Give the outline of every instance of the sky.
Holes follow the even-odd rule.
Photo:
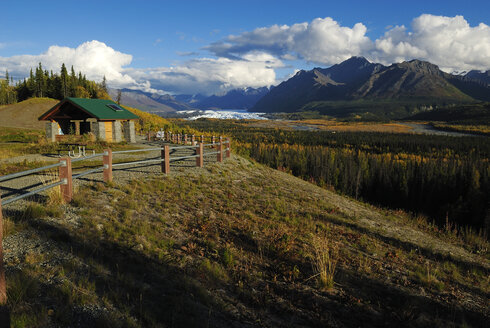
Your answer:
[[[212,1],[156,1],[150,0],[128,1],[77,1],[21,1],[0,0],[0,78],[6,70],[16,79],[23,79],[40,61],[45,69],[59,72],[62,63],[84,73],[89,78],[100,82],[104,75],[112,88],[129,88],[152,92],[176,94],[220,94],[234,88],[270,86],[275,85],[295,74],[296,70],[330,66],[354,56],[364,56],[369,60],[387,65],[405,60],[418,59],[432,62],[447,72],[490,69],[490,1],[416,0],[324,1],[266,1]]]

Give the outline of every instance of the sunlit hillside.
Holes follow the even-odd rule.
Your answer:
[[[38,121],[38,117],[58,103],[58,100],[49,98],[30,98],[30,99],[17,103],[9,105],[0,106],[0,126],[21,128],[38,129],[44,129],[45,122]]]

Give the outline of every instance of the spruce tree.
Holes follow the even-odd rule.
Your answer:
[[[106,92],[107,94],[107,89],[106,78],[104,74],[103,79],[101,83],[101,86],[102,90]]]
[[[69,92],[68,85],[68,75],[66,67],[64,63],[63,62],[61,69],[60,77],[61,79],[61,93],[63,97],[64,98],[68,97],[68,90]]]
[[[117,97],[116,101],[118,105],[120,105],[122,92],[121,93],[121,89],[118,89],[117,93]]]

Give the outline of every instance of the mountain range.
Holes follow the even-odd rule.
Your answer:
[[[413,60],[387,66],[377,63],[372,63],[362,57],[352,57],[345,61],[327,68],[315,68],[311,70],[301,70],[292,77],[275,87],[249,88],[234,89],[219,95],[186,94],[176,95],[150,93],[137,90],[121,89],[121,104],[139,108],[145,111],[166,113],[184,110],[229,109],[247,109],[254,112],[289,112],[314,111],[333,116],[346,116],[361,113],[387,118],[404,117],[415,114],[422,108],[453,104],[461,104],[482,101],[490,101],[490,70],[485,72],[473,71],[456,75],[446,73],[440,70],[438,66],[425,61]],[[117,90],[110,88],[109,93],[113,99],[117,99]]]
[[[249,109],[262,97],[269,92],[269,87],[262,87],[257,89],[248,87],[249,88],[234,89],[220,95],[205,96],[200,94],[192,95],[175,95],[151,93],[130,89],[121,89],[121,104],[138,108],[145,111],[165,113],[186,110],[228,109]],[[118,89],[109,89],[109,93],[112,99],[116,101]]]
[[[318,110],[325,114],[333,114],[379,110],[394,111],[393,116],[403,115],[402,111],[409,111],[418,107],[437,104],[464,103],[479,101],[490,101],[490,86],[488,82],[489,72],[484,73],[472,71],[463,76],[449,74],[442,71],[435,65],[425,61],[413,60],[386,66],[376,63],[372,63],[362,57],[353,57],[345,61],[327,68],[317,68],[307,71],[299,71],[295,76],[273,88],[252,107],[251,111],[260,112],[293,112],[305,110]]]
[[[120,103],[127,106],[134,107],[147,112],[172,112],[182,110],[191,110],[195,109],[190,105],[177,100],[172,96],[168,94],[162,95],[155,93],[144,92],[140,90],[126,89],[121,89],[121,96]],[[118,89],[109,89],[109,94],[113,100],[117,100]]]

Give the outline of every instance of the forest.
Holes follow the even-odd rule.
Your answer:
[[[0,79],[0,105],[12,104],[18,102],[34,97],[45,97],[62,100],[66,97],[89,98],[110,99],[107,90],[107,86],[104,77],[101,83],[97,83],[88,79],[80,72],[77,74],[72,66],[69,74],[65,64],[62,64],[59,74],[44,70],[41,63],[40,62],[34,73],[31,68],[29,77],[15,83],[13,79],[6,70],[5,75],[5,79]]]
[[[490,145],[486,137],[454,137],[407,134],[370,133],[362,132],[292,131],[252,127],[239,121],[222,121],[202,119],[195,121],[179,122],[182,126],[186,125],[199,130],[211,131],[217,134],[230,135],[233,139],[233,146],[240,154],[251,157],[259,162],[353,197],[380,206],[403,210],[419,215],[424,215],[442,226],[449,221],[460,226],[469,226],[489,232],[490,226],[489,198],[490,192],[490,167],[489,163]]]

